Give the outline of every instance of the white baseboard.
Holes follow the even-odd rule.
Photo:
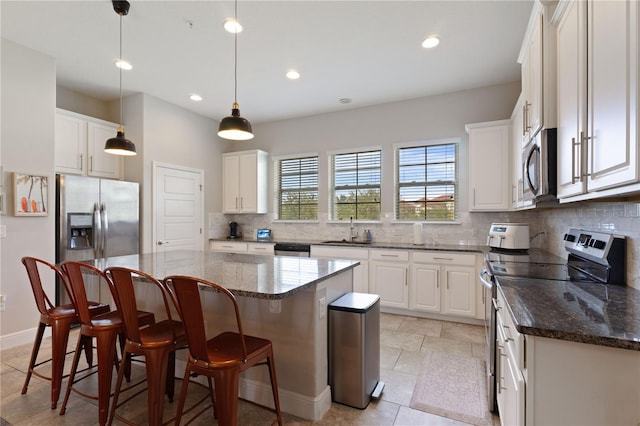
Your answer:
[[[279,395],[281,411],[291,414],[306,420],[317,421],[321,420],[324,415],[331,407],[331,394],[330,387],[328,385],[318,396],[314,397],[304,395],[284,389],[279,388]],[[270,384],[247,379],[241,377],[239,385],[239,396],[244,399],[254,402],[261,405],[273,408],[273,398]],[[180,360],[176,360],[176,377],[182,377],[186,363]],[[200,375],[199,377],[192,379],[206,386],[206,379]]]
[[[0,336],[0,350],[12,349],[12,348],[26,344],[33,344],[37,331],[37,327],[32,328],[21,331]],[[44,338],[51,337],[51,328],[47,327],[45,330]]]

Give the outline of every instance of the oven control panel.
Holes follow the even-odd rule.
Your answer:
[[[569,252],[577,255],[583,257],[591,258],[593,260],[599,260],[600,264],[608,258],[611,248],[615,245],[624,244],[625,237],[603,232],[585,230],[581,229],[570,229],[564,236],[564,241],[565,249]]]

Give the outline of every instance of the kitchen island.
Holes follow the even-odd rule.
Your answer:
[[[269,339],[273,344],[280,400],[282,410],[308,420],[318,421],[331,406],[331,392],[328,384],[327,305],[352,289],[352,271],[359,261],[279,256],[244,255],[199,251],[169,251],[167,252],[113,257],[91,261],[93,265],[101,269],[113,266],[127,267],[145,272],[159,279],[172,275],[186,275],[199,277],[225,286],[237,297],[245,333]],[[240,396],[263,405],[273,406],[267,368],[254,368],[242,374],[240,384]],[[218,293],[213,291],[202,301],[212,309],[204,313],[209,334],[213,335],[236,323],[232,312],[217,312]],[[140,309],[161,312],[159,301],[145,300]],[[183,353],[178,353],[176,376],[181,377],[185,363]]]

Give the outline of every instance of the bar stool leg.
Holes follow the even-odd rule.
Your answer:
[[[111,390],[112,374],[115,360],[116,341],[119,330],[115,329],[107,332],[102,332],[97,334],[98,374],[98,396],[99,418],[99,424],[102,426],[107,424],[109,412],[109,403]]]
[[[71,319],[54,321],[52,325],[52,395],[51,408],[55,410],[61,391],[62,379],[64,372],[64,366],[70,329],[73,320]]]
[[[36,336],[33,347],[28,369],[27,375],[22,389],[21,394],[26,394],[28,387],[32,374],[34,366],[36,362],[39,351],[46,326],[47,325],[43,323],[39,323]]]

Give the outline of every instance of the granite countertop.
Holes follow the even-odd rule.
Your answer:
[[[229,289],[234,295],[266,299],[282,299],[358,265],[360,261],[333,259],[321,259],[298,257],[284,257],[268,255],[242,254],[235,254],[205,251],[177,250],[160,253],[152,253],[104,258],[88,262],[100,269],[112,266],[120,266],[143,271],[160,280],[169,275],[183,275],[199,277],[219,284]]]
[[[640,291],[632,287],[575,281],[563,281],[497,276],[498,289],[506,299],[508,310],[514,320],[517,330],[522,334],[640,351]]]
[[[371,243],[341,241],[311,240],[287,241],[259,241],[255,239],[235,239],[231,240],[225,239],[212,239],[209,241],[243,242],[248,243],[268,243],[272,244],[283,243],[289,243],[330,246],[371,248],[376,249],[392,249],[415,250],[443,251],[462,252],[487,253],[490,247],[482,245],[452,244],[439,244],[431,243],[420,245],[408,243],[379,242],[375,241]]]

